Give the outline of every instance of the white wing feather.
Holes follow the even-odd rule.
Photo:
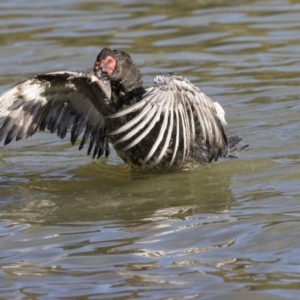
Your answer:
[[[143,159],[143,163],[156,165],[160,163],[165,156],[172,151],[172,156],[168,159],[171,166],[180,152],[183,163],[189,157],[196,143],[201,145],[207,150],[208,160],[216,159],[226,151],[227,147],[227,143],[222,124],[226,123],[224,116],[224,111],[218,103],[214,102],[186,79],[176,74],[161,74],[154,78],[155,86],[148,89],[146,93],[141,100],[134,105],[112,115],[108,118],[118,118],[132,115],[134,116],[127,124],[115,131],[110,133],[110,135],[121,134],[120,139],[116,139],[116,143],[124,143],[123,150],[127,150],[133,147],[138,143],[146,142],[146,137],[148,134],[157,135],[148,153]],[[131,130],[123,137],[121,133],[129,129]],[[154,130],[154,128],[159,122],[159,127]]]

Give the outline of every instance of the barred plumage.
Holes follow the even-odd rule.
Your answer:
[[[93,72],[78,71],[70,72],[64,71],[39,75],[18,84],[0,96],[0,141],[4,139],[5,145],[16,139],[27,138],[37,131],[46,129],[62,138],[66,136],[67,131],[71,128],[71,141],[73,145],[82,133],[84,134],[78,149],[83,149],[84,144],[89,141],[88,154],[93,153],[93,157],[98,157],[109,154],[109,147],[107,143],[111,142],[122,159],[134,167],[140,167],[161,168],[173,166],[179,166],[189,161],[195,161],[205,163],[216,160],[221,156],[235,156],[240,152],[235,146],[241,139],[237,137],[229,138],[229,145],[223,127],[226,122],[224,116],[224,111],[220,105],[209,98],[195,86],[182,76],[175,74],[160,74],[154,78],[154,86],[147,89],[143,89],[141,73],[129,55],[121,51],[107,49],[103,49],[97,57]],[[245,150],[245,145],[240,150]]]

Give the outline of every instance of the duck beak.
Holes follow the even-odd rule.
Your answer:
[[[89,82],[88,80],[89,83],[96,82],[102,79],[98,77],[100,76],[98,75],[93,75],[95,74],[91,75],[89,78]]]
[[[94,75],[97,79],[93,80],[94,79],[90,79],[93,81],[105,79],[107,79],[107,73],[103,68],[103,64],[101,62],[95,61],[94,66],[94,67],[93,71]]]

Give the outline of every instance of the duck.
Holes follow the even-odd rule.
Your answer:
[[[152,87],[144,88],[141,72],[129,54],[123,51],[104,48],[97,56],[91,71],[59,71],[34,76],[17,84],[0,95],[0,142],[4,140],[4,146],[12,141],[30,137],[38,131],[48,130],[64,140],[69,130],[71,142],[74,145],[80,136],[79,151],[88,143],[87,154],[95,158],[108,157],[112,146],[123,161],[136,169],[163,169],[182,166],[191,162],[200,165],[217,161],[220,157],[235,158],[249,146],[245,145],[239,148],[235,146],[242,140],[239,136],[226,136],[224,128],[226,124],[225,113],[220,104],[212,100],[186,78],[176,73],[163,73],[156,76]]]

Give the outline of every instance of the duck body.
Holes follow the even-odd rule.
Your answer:
[[[83,133],[80,149],[89,141],[88,154],[93,153],[93,157],[109,156],[109,143],[111,143],[120,157],[133,168],[143,168],[158,169],[181,166],[188,162],[208,163],[222,156],[235,156],[245,149],[247,145],[238,149],[234,147],[241,139],[237,137],[228,140],[223,127],[225,123],[224,112],[220,105],[209,98],[195,86],[182,76],[170,73],[157,75],[154,79],[154,86],[147,89],[143,87],[142,77],[138,68],[129,55],[123,51],[113,50],[105,48],[99,53],[94,64],[93,72],[56,72],[37,76],[33,78],[18,84],[0,96],[0,140],[4,139],[6,145],[14,139],[18,140],[32,135],[38,130],[48,129],[52,132],[56,132],[60,138],[64,138],[68,129],[71,129],[71,142],[74,144],[81,133]]]

